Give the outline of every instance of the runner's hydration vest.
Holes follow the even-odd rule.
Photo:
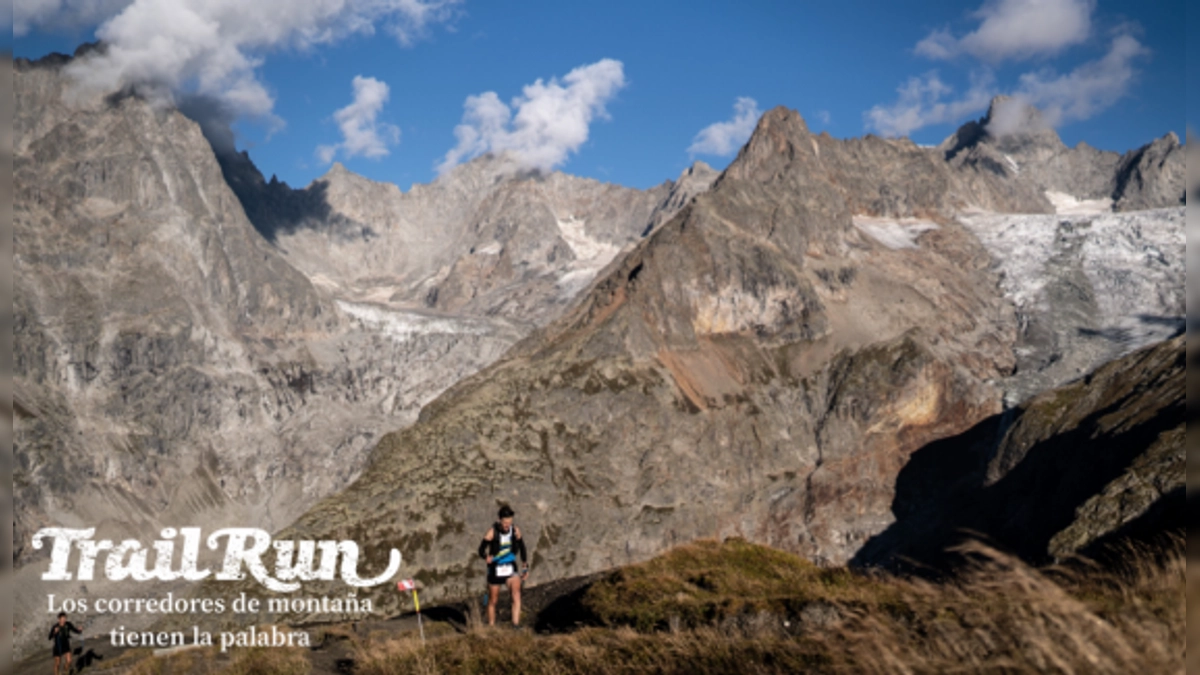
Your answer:
[[[515,560],[519,557],[522,563],[526,562],[527,557],[524,539],[517,537],[515,524],[506,532],[502,530],[501,524],[497,522],[492,527],[493,537],[490,541],[486,539],[481,540],[478,553],[481,558],[485,558],[490,554],[492,558],[492,570],[497,565],[511,565],[515,568]]]
[[[499,540],[499,549],[496,555],[492,556],[495,564],[511,564],[516,562],[516,556],[514,550],[515,523],[507,533],[501,533],[498,527],[494,532]]]

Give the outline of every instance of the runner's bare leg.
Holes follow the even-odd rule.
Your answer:
[[[487,608],[488,626],[495,626],[496,612],[496,606],[499,600],[500,586],[496,585],[489,585],[488,589],[489,597]]]
[[[514,626],[520,625],[521,601],[521,580],[519,576],[515,575],[507,579],[507,584],[510,590],[512,597],[512,621]]]

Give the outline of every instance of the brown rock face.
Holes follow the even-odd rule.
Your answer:
[[[1184,431],[1186,402],[1184,336],[1180,336],[1110,362],[1084,378],[1036,396],[1019,407],[985,421],[959,437],[943,439],[917,451],[899,475],[893,508],[898,521],[863,547],[854,560],[863,564],[891,564],[902,558],[934,564],[946,560],[945,549],[972,532],[1038,563],[1079,553],[1099,553],[1099,544],[1125,536],[1146,536],[1183,526],[1185,467]]]
[[[371,543],[373,560],[395,545],[435,597],[467,594],[480,585],[482,570],[472,551],[499,502],[514,504],[541,579],[581,574],[650,556],[675,543],[703,536],[737,535],[838,564],[889,524],[894,477],[912,452],[937,438],[954,435],[1000,410],[1000,392],[989,383],[1012,370],[1013,312],[1001,297],[981,245],[949,217],[942,181],[954,180],[915,145],[875,139],[844,144],[810,135],[797,114],[779,108],[765,115],[749,144],[716,184],[612,267],[572,312],[520,343],[505,360],[457,385],[423,410],[418,424],[383,439],[362,477],[343,493],[316,506],[280,537],[353,539]],[[875,213],[934,217],[913,245],[887,247],[862,232],[853,216],[870,203]],[[907,175],[905,189],[859,196],[855,186],[871,184],[882,174]],[[374,597],[383,612],[396,610],[395,593],[380,592]]]
[[[260,491],[256,479],[239,479],[224,492],[218,482],[242,457],[214,451],[222,434],[250,419],[289,414],[306,392],[285,382],[313,369],[304,354],[288,353],[299,335],[330,331],[340,322],[335,307],[256,235],[229,189],[198,128],[176,111],[159,110],[134,97],[65,104],[67,84],[55,65],[18,62],[14,75],[16,101],[14,311],[15,390],[19,410],[14,451],[18,458],[14,560],[23,563],[29,554],[29,535],[41,526],[88,515],[96,522],[145,523],[165,513],[219,512]],[[269,461],[287,452],[277,445],[258,456]]]

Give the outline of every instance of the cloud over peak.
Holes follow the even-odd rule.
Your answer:
[[[466,97],[462,121],[454,131],[458,143],[446,155],[438,167],[439,174],[447,172],[459,163],[488,152],[508,155],[524,168],[548,171],[562,164],[588,140],[590,123],[595,117],[607,118],[606,105],[625,84],[623,63],[612,59],[604,59],[595,63],[574,68],[560,81],[554,77],[546,83],[540,79],[524,87],[521,95],[514,98],[509,105],[504,103],[494,91]]]
[[[993,63],[1011,59],[1019,60],[1033,57],[1055,55],[1070,46],[1082,43],[1091,33],[1091,15],[1095,5],[1094,0],[990,0],[972,15],[981,20],[977,29],[960,38],[955,38],[948,29],[935,30],[917,44],[914,50],[920,55],[935,59],[951,59],[965,54]]]
[[[1023,74],[1016,93],[1040,108],[1047,125],[1056,126],[1065,122],[1087,119],[1112,105],[1127,93],[1136,76],[1135,61],[1150,55],[1150,51],[1131,35],[1119,34],[1111,40],[1107,54],[1100,59],[1086,63],[1066,74],[1059,75],[1050,70],[1045,70]]]
[[[934,72],[911,78],[899,88],[895,103],[876,105],[864,113],[865,126],[888,136],[901,136],[930,125],[956,122],[985,109],[995,95],[1006,94],[1024,105],[1039,107],[1038,125],[1043,128],[1090,118],[1108,108],[1129,92],[1137,76],[1136,62],[1151,53],[1132,34],[1136,27],[1122,24],[1115,32],[1104,56],[1081,64],[1063,74],[1048,66],[1019,75],[1014,86],[1003,88],[998,85],[991,65],[1002,60],[1053,55],[1090,37],[1095,0],[989,0],[974,14],[982,20],[977,30],[957,39],[947,31],[936,31],[917,44],[916,53],[938,59],[973,57],[978,60],[968,90],[959,95]],[[990,131],[1003,135],[1024,126],[1018,119],[994,120]]]
[[[888,105],[876,105],[864,114],[867,126],[885,136],[907,136],[917,129],[934,124],[952,123],[986,108],[996,92],[994,79],[987,73],[977,74],[971,87],[961,97],[953,97],[954,89],[943,82],[935,70],[918,77],[912,77],[897,90],[898,98],[895,103]]]
[[[399,128],[393,125],[379,122],[377,118],[389,98],[390,91],[387,84],[374,78],[357,75],[352,80],[354,95],[353,102],[333,113],[344,140],[337,145],[320,145],[315,152],[322,163],[330,164],[339,151],[347,158],[361,156],[378,159],[389,154],[389,146],[399,142],[401,133]]]
[[[134,0],[14,0],[11,5],[12,11],[12,29],[14,37],[22,37],[35,28],[72,31],[91,25],[97,24],[119,13]],[[0,23],[6,20],[4,13],[0,11]]]
[[[411,43],[433,23],[448,20],[461,0],[260,0],[236,3],[224,0],[136,0],[129,4],[113,0],[100,3],[115,13],[99,26],[95,35],[106,44],[107,49],[71,63],[68,71],[83,85],[104,93],[135,85],[167,93],[184,92],[217,98],[238,115],[270,117],[275,100],[256,72],[267,53],[284,49],[307,49],[319,45],[334,43],[350,35],[374,33],[378,25],[404,44]],[[54,17],[33,11],[33,5],[66,3],[67,7],[87,7],[81,0],[18,0],[17,6],[26,5],[24,15],[14,9],[14,16],[21,16],[23,29]]]
[[[761,114],[754,98],[740,97],[735,100],[733,117],[728,120],[714,123],[703,129],[696,135],[688,149],[689,155],[704,154],[719,156],[731,156],[749,139]]]

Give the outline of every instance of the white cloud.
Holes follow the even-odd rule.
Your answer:
[[[353,80],[354,99],[352,103],[338,110],[334,115],[343,136],[343,141],[335,145],[322,145],[317,148],[317,156],[324,163],[329,164],[340,150],[346,158],[361,156],[371,158],[380,158],[389,154],[389,146],[398,143],[400,139],[400,129],[393,125],[379,122],[377,118],[389,96],[389,88],[387,84],[376,79],[358,75]]]
[[[15,0],[11,5],[12,28],[14,37],[22,37],[35,27],[53,31],[60,30],[70,31],[95,25],[117,14],[134,0]],[[9,15],[0,9],[0,22],[6,22]]]
[[[731,156],[749,139],[761,114],[754,99],[747,97],[740,97],[735,100],[733,117],[726,121],[714,123],[703,129],[696,135],[688,149],[689,155],[706,154],[720,156]]]
[[[997,135],[1043,128],[1086,119],[1103,111],[1127,94],[1137,75],[1135,63],[1150,52],[1131,34],[1137,27],[1126,25],[1118,28],[1105,55],[1061,75],[1049,67],[1024,73],[1017,78],[1016,85],[1005,90],[996,85],[990,67],[974,73],[970,89],[959,97],[933,73],[911,79],[898,89],[899,99],[891,105],[877,105],[863,115],[867,127],[889,136],[906,135],[928,125],[959,122],[966,116],[984,110],[995,95],[1005,93],[1017,104],[1000,107],[988,130]],[[1085,39],[1091,31],[1092,0],[994,0],[976,13],[984,19],[978,30],[958,40],[945,31],[937,31],[918,44],[918,52],[938,59],[966,54],[990,61],[1053,53]],[[1031,116],[1025,112],[1029,104],[1039,109],[1041,115]]]
[[[912,77],[898,89],[899,97],[895,103],[887,106],[877,105],[863,115],[869,127],[885,136],[906,136],[916,129],[935,124],[955,122],[966,116],[986,109],[991,99],[995,94],[993,77],[987,71],[973,76],[971,88],[960,97],[952,97],[953,88],[943,82],[935,71],[919,77]]]
[[[1087,119],[1112,105],[1127,93],[1136,75],[1134,60],[1148,55],[1149,51],[1135,37],[1125,34],[1114,38],[1106,55],[1101,59],[1083,64],[1067,74],[1057,76],[1049,71],[1031,72],[1021,76],[1017,94],[1041,109],[1045,122],[1052,127],[1066,122]]]
[[[988,126],[988,132],[996,136],[1003,136],[1019,132],[1028,132],[1073,121],[1087,119],[1109,107],[1126,94],[1136,75],[1134,61],[1149,54],[1148,50],[1130,35],[1119,35],[1112,40],[1108,53],[1103,58],[1086,63],[1062,76],[1048,70],[1023,74],[1011,101],[997,107]],[[1034,106],[1040,112],[1036,115],[1027,114],[1028,106]]]
[[[73,62],[68,69],[81,85],[103,92],[134,85],[167,94],[182,91],[218,98],[238,115],[270,117],[275,99],[255,72],[268,52],[283,49],[306,49],[332,43],[354,34],[373,34],[378,24],[403,44],[408,44],[436,22],[449,20],[460,0],[262,0],[240,2],[227,0],[137,0],[122,8],[116,1],[112,5],[118,12],[99,26],[95,35],[108,45],[106,52]]]
[[[506,153],[523,167],[547,171],[561,164],[588,139],[590,122],[596,117],[607,118],[605,106],[625,84],[622,62],[604,59],[593,64],[577,67],[565,76],[561,83],[556,78],[544,83],[541,79],[523,88],[522,95],[514,98],[509,107],[493,92],[470,96],[465,100],[463,120],[455,129],[457,144],[445,157],[437,169],[440,175],[460,163],[487,152]]]
[[[1081,43],[1091,35],[1091,15],[1095,6],[1094,0],[989,0],[973,15],[981,20],[977,29],[960,38],[956,38],[946,29],[936,30],[918,43],[915,49],[918,54],[935,59],[950,59],[965,54],[990,62],[998,62],[1009,59],[1023,59],[1057,54],[1067,47]]]

